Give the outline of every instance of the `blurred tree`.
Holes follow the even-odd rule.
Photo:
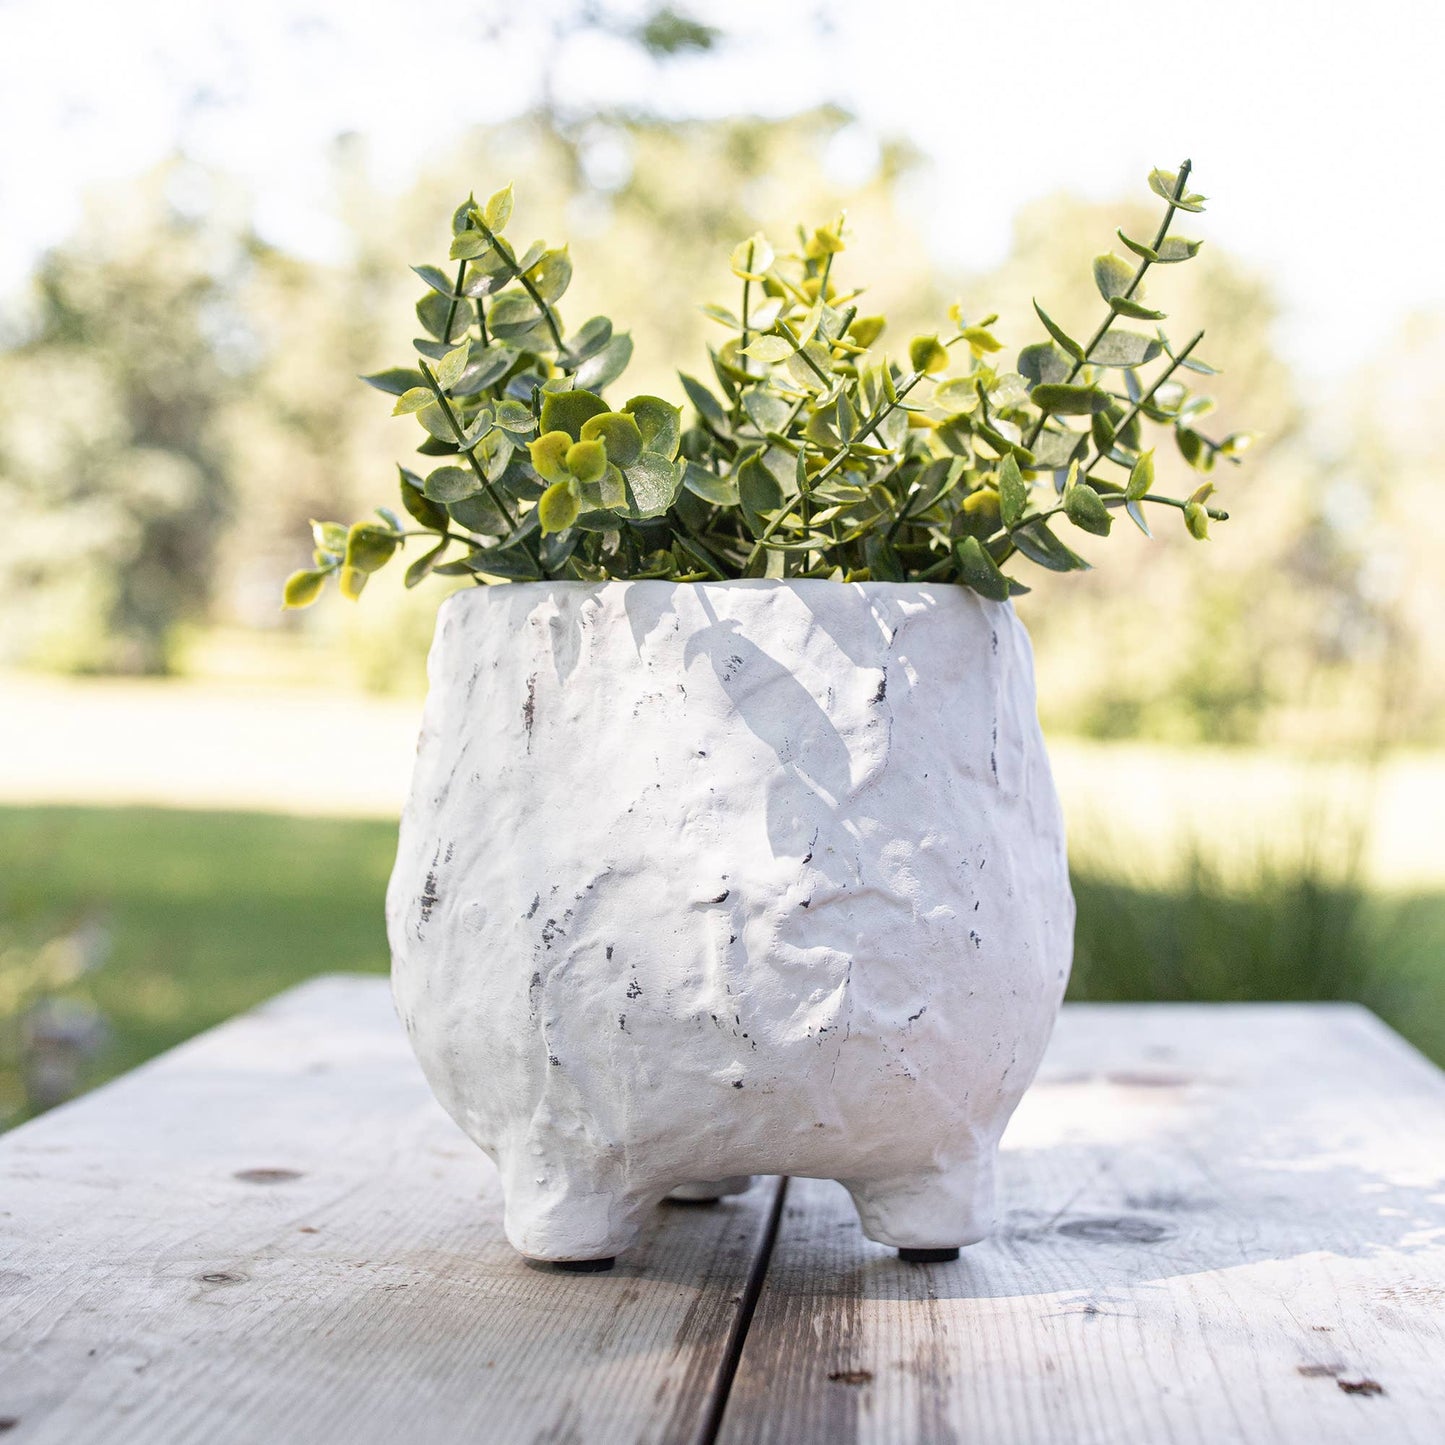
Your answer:
[[[245,236],[183,211],[172,188],[181,171],[171,166],[93,207],[80,235],[43,259],[36,275],[30,323],[18,344],[0,355],[0,390],[6,413],[0,432],[0,509],[10,522],[0,558],[0,591],[14,602],[0,645],[7,657],[74,669],[156,674],[168,669],[175,626],[204,614],[211,564],[225,510],[226,481],[213,423],[237,385],[237,360],[228,350],[234,271],[245,264]]]

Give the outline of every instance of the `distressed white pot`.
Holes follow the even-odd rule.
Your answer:
[[[651,582],[511,584],[466,591],[443,604],[430,661],[430,692],[387,905],[396,1005],[427,1077],[444,1107],[501,1168],[509,1241],[526,1256],[557,1261],[603,1260],[629,1245],[647,1211],[678,1185],[704,1196],[746,1186],[740,1175],[784,1173],[837,1179],[850,1191],[869,1237],[906,1250],[946,1250],[980,1240],[990,1228],[998,1138],[1038,1064],[1066,985],[1074,920],[1060,812],[1036,718],[1029,639],[1013,611],[958,586],[756,581],[690,585]]]

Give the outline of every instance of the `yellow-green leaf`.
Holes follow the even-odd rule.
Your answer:
[[[555,484],[565,482],[569,474],[566,464],[568,451],[574,443],[572,436],[566,431],[558,429],[548,431],[527,445],[533,468],[544,481]],[[544,404],[544,418],[546,413]]]
[[[405,391],[398,399],[394,407],[392,416],[413,414],[434,403],[435,397],[429,387],[413,387]]]
[[[795,349],[791,343],[776,335],[763,335],[751,342],[743,353],[767,364],[773,364],[783,361],[792,355]]]
[[[554,482],[544,492],[537,505],[538,517],[544,536],[562,531],[574,524],[580,512],[580,501],[574,481]]]
[[[773,264],[775,257],[773,249],[765,237],[761,232],[733,247],[730,259],[731,268],[734,274],[743,279],[761,281],[765,279],[765,274]]]
[[[288,609],[297,609],[309,606],[317,600],[323,589],[326,578],[333,569],[321,569],[297,571],[286,580],[283,592],[283,606]]]
[[[509,222],[513,208],[513,186],[509,183],[506,187],[494,193],[488,200],[482,210],[482,218],[488,228],[495,233],[502,231]]]
[[[643,438],[637,422],[630,414],[616,412],[604,412],[590,418],[581,425],[580,441],[605,441],[608,459],[624,471],[634,464],[643,451]]]
[[[1131,469],[1126,488],[1125,494],[1128,500],[1137,501],[1150,491],[1154,483],[1155,472],[1154,463],[1154,450],[1150,449],[1139,456]]]
[[[470,343],[464,339],[459,345],[445,355],[436,365],[435,374],[438,385],[444,390],[450,391],[461,377],[467,365],[470,348]]]
[[[368,580],[368,573],[355,567],[342,566],[339,575],[339,589],[342,595],[353,602],[359,598]]]
[[[910,363],[914,371],[933,374],[943,371],[948,366],[948,353],[936,335],[914,337],[909,344]]]
[[[567,470],[581,483],[599,482],[606,473],[608,465],[608,449],[601,439],[588,439],[569,445],[565,459]]]

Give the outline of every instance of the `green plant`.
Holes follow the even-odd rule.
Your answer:
[[[456,268],[415,267],[430,289],[418,304],[417,363],[364,378],[420,423],[431,471],[401,469],[401,500],[415,527],[387,508],[357,524],[315,523],[315,566],[287,580],[286,605],[309,605],[333,573],[350,598],[411,538],[425,538],[428,549],[407,568],[408,587],[432,572],[490,580],[805,577],[857,580],[959,582],[994,600],[1028,590],[1001,569],[1019,557],[1056,572],[1089,566],[1053,529],[1060,521],[1093,536],[1107,536],[1120,509],[1147,534],[1146,502],[1176,508],[1196,539],[1227,514],[1208,506],[1210,480],[1183,498],[1154,492],[1154,450],[1143,447],[1143,421],[1169,427],[1186,462],[1202,473],[1243,450],[1244,435],[1212,440],[1197,427],[1210,402],[1189,396],[1179,373],[1212,373],[1194,354],[1203,333],[1176,350],[1161,329],[1148,334],[1115,323],[1164,319],[1143,303],[1142,284],[1151,267],[1189,261],[1201,244],[1169,234],[1177,212],[1203,210],[1185,162],[1177,173],[1153,171],[1149,183],[1166,208],[1151,242],[1118,235],[1134,260],[1096,256],[1092,272],[1108,310],[1086,344],[1074,340],[1035,302],[1047,339],[1024,347],[1014,371],[998,368],[994,315],[971,322],[954,306],[949,334],[912,338],[903,363],[880,352],[885,318],[859,315],[859,291],[839,290],[834,261],[844,251],[843,221],[799,234],[797,250],[782,254],[758,234],[731,252],[740,306],[703,308],[729,335],[710,355],[716,388],[682,377],[693,420],[665,399],[637,395],[615,410],[603,397],[630,361],[631,339],[597,316],[569,335],[556,306],[573,276],[569,252],[536,244],[519,257],[504,235],[512,210],[511,188],[455,210],[450,257]]]

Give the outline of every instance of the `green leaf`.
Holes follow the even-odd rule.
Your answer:
[[[1139,456],[1131,469],[1125,491],[1126,497],[1131,501],[1137,501],[1152,489],[1155,477],[1154,452],[1151,448]]]
[[[1033,305],[1037,315],[1055,342],[1067,353],[1079,361],[1084,361],[1084,348],[1060,328],[1035,300]]]
[[[1160,263],[1167,264],[1179,263],[1193,258],[1198,252],[1203,243],[1199,240],[1192,240],[1181,237],[1169,237],[1160,245],[1157,259]]]
[[[570,446],[565,459],[567,469],[581,484],[599,482],[606,473],[609,465],[608,450],[601,439],[585,439]]]
[[[580,502],[575,483],[570,481],[552,483],[544,492],[537,505],[537,512],[543,534],[546,535],[564,530],[574,523],[580,511]]]
[[[455,235],[449,247],[449,258],[453,260],[475,260],[495,256],[490,243],[481,231],[470,228]]]
[[[1115,434],[1113,422],[1105,412],[1098,412],[1091,419],[1091,435],[1095,446],[1101,455],[1107,455],[1114,444]]]
[[[283,607],[287,609],[299,609],[312,605],[320,596],[332,568],[297,571],[287,578],[283,591]]]
[[[440,532],[447,530],[448,515],[444,507],[424,496],[424,481],[406,468],[399,467],[401,497],[405,511],[424,527]]]
[[[947,350],[935,335],[915,336],[909,343],[909,360],[913,371],[928,374],[936,374],[947,368],[949,358]]]
[[[311,519],[311,525],[314,545],[317,551],[332,554],[339,560],[345,550],[347,538],[347,528],[340,523]]]
[[[669,460],[657,453],[643,451],[634,464],[625,470],[627,493],[627,515],[634,520],[644,520],[663,515],[673,503],[681,484],[685,465]]]
[[[435,396],[429,386],[424,385],[411,388],[401,394],[393,409],[392,416],[414,414],[435,403]]]
[[[1094,535],[1108,535],[1113,520],[1101,497],[1088,484],[1080,482],[1069,488],[1064,494],[1063,503],[1066,516],[1079,528]]]
[[[1086,439],[1084,434],[1065,430],[1057,431],[1046,429],[1036,437],[1032,449],[1033,461],[1030,470],[1062,470],[1080,455]]]
[[[783,361],[794,354],[796,349],[792,343],[777,335],[768,334],[757,337],[744,350],[743,354],[768,364],[775,364]]]
[[[343,565],[338,574],[339,589],[344,598],[353,601],[358,600],[367,583],[369,573],[361,569]]]
[[[1092,265],[1095,283],[1104,300],[1110,301],[1126,292],[1134,281],[1134,268],[1110,251],[1094,258]]]
[[[1100,389],[1092,386],[1053,384],[1041,384],[1034,387],[1031,393],[1031,399],[1044,413],[1058,415],[1088,415],[1102,411],[1109,405],[1110,397]]]
[[[1111,329],[1091,349],[1088,360],[1090,365],[1102,367],[1129,368],[1146,364],[1160,354],[1161,346],[1158,339],[1133,332]]]
[[[604,411],[587,419],[580,428],[580,440],[585,441],[600,440],[604,442],[608,459],[624,471],[635,464],[643,451],[643,439],[639,426],[632,416],[618,412]]]
[[[1020,522],[1028,502],[1029,489],[1022,476],[1015,458],[1010,454],[1003,458],[998,471],[998,486],[1000,497],[1001,520],[1007,528],[1012,529]]]
[[[377,390],[396,396],[403,396],[407,391],[425,387],[425,379],[419,370],[412,368],[396,367],[359,378]]]
[[[765,386],[751,387],[742,393],[741,400],[744,411],[757,430],[764,434],[779,432],[787,424],[793,409],[788,402]]]
[[[545,303],[555,303],[564,294],[572,278],[573,268],[567,249],[563,248],[545,251],[542,256],[525,274]]]
[[[504,547],[476,549],[467,557],[466,566],[468,570],[510,581],[532,581],[541,580],[541,571],[535,559],[524,546],[518,544]],[[439,573],[448,571],[448,567],[438,568]]]
[[[571,337],[567,339],[564,351],[559,358],[559,362],[565,369],[574,370],[584,361],[601,351],[612,338],[613,330],[612,322],[607,317],[599,316],[590,319]]]
[[[1200,434],[1186,427],[1177,426],[1175,430],[1176,440],[1179,451],[1189,465],[1199,471],[1207,471],[1212,469],[1214,460],[1213,452],[1208,448]]]
[[[511,525],[488,496],[482,491],[472,496],[447,505],[448,514],[462,527],[471,532],[492,536],[505,536],[511,529]]]
[[[438,545],[408,565],[404,575],[404,584],[407,589],[413,588],[429,575],[449,546],[450,540],[444,538]]]
[[[738,484],[734,479],[720,477],[695,462],[689,461],[686,465],[683,482],[688,491],[715,506],[722,507],[734,507],[739,505],[740,499]]]
[[[874,532],[867,535],[864,540],[864,560],[869,569],[871,581],[901,583],[907,580],[906,570],[897,550],[882,533]]]
[[[494,193],[487,201],[481,212],[484,223],[494,233],[499,233],[504,230],[511,217],[513,208],[513,186],[509,183],[506,187]]]
[[[446,504],[472,496],[483,490],[482,484],[470,470],[455,466],[445,466],[436,469],[427,476],[423,485],[424,496],[434,502]]]
[[[956,377],[940,383],[935,387],[932,398],[933,405],[952,416],[971,413],[977,408],[979,400],[977,389],[971,377]]]
[[[733,247],[730,258],[730,265],[734,275],[751,281],[763,281],[768,270],[773,265],[775,258],[773,249],[764,235],[760,232]]]
[[[963,329],[961,334],[975,356],[994,353],[1003,349],[1003,345],[983,326],[971,326]]]
[[[1110,306],[1116,314],[1134,319],[1149,320],[1157,320],[1164,319],[1165,313],[1145,306],[1138,302],[1121,296],[1114,296],[1110,301]]]
[[[528,450],[533,468],[544,481],[551,483],[564,482],[569,475],[566,464],[567,453],[575,442],[571,432],[559,428],[546,431],[539,437],[528,443]],[[543,421],[544,427],[549,419],[545,400],[543,406]]]
[[[1152,539],[1152,532],[1149,527],[1139,501],[1131,500],[1126,502],[1125,511],[1145,537]]]
[[[1011,533],[1010,540],[1024,557],[1048,570],[1059,572],[1089,569],[1090,564],[1057,538],[1049,529],[1047,523],[1037,521]]]
[[[495,410],[495,421],[498,426],[512,434],[526,434],[536,430],[537,422],[530,408],[523,402],[507,399],[498,403]]]
[[[438,363],[435,369],[436,382],[444,391],[450,391],[461,377],[468,363],[470,348],[470,343],[464,339],[459,345],[445,355]]]
[[[866,348],[872,347],[886,327],[886,318],[882,316],[857,317],[849,327],[848,335],[854,344]]]
[[[352,525],[348,532],[344,563],[345,567],[368,573],[378,570],[387,562],[396,550],[398,539],[392,530],[370,523],[360,522]]]
[[[977,537],[969,536],[956,542],[954,548],[962,581],[976,592],[990,600],[1002,602],[1009,597],[1009,582]]]
[[[1039,342],[1025,347],[1019,354],[1017,365],[1019,373],[1034,385],[1064,383],[1073,371],[1071,360],[1051,342]]]
[[[1154,262],[1159,260],[1159,253],[1149,245],[1131,238],[1120,229],[1115,231],[1123,244],[1142,259]]]
[[[453,303],[435,291],[430,291],[416,305],[416,315],[425,330],[442,342],[449,343],[451,339],[447,334],[449,317],[451,317],[451,336],[460,335],[472,322],[472,302],[464,300],[456,301],[454,316],[452,312]]]
[[[542,433],[564,431],[575,441],[582,439],[582,426],[590,419],[608,413],[609,409],[601,397],[588,390],[576,389],[568,391],[543,393],[540,421]]]
[[[684,373],[679,373],[679,378],[686,394],[703,421],[717,433],[727,435],[729,431],[728,417],[724,407],[710,391],[694,378]]]
[[[783,504],[783,492],[778,480],[764,464],[759,453],[753,453],[737,468],[736,479],[740,503],[746,521],[754,537],[761,537],[768,524],[764,514],[774,511]]]
[[[574,383],[580,388],[599,391],[617,379],[626,368],[632,356],[633,344],[630,336],[625,333],[613,336],[607,344],[577,369]]]
[[[641,395],[628,399],[621,411],[633,418],[640,432],[644,450],[658,454],[669,460],[676,456],[681,436],[681,409],[658,397],[647,395]]]
[[[421,408],[416,414],[417,419],[432,437],[441,442],[455,442],[455,434],[443,408],[438,404],[432,404]]]
[[[1177,200],[1174,193],[1178,187],[1178,173],[1156,169],[1150,172],[1149,185],[1153,192],[1183,210],[1194,212],[1203,211],[1206,197],[1184,191]]]

